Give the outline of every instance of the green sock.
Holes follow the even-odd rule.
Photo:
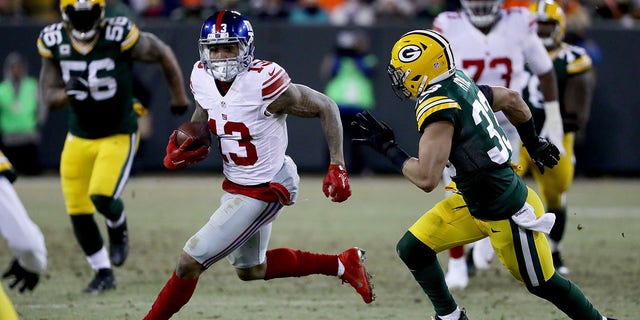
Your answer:
[[[414,277],[425,293],[427,294],[433,305],[437,315],[446,315],[456,311],[457,305],[446,284],[444,274],[437,260],[429,265],[418,270],[413,270],[411,271]]]
[[[603,316],[600,314],[586,297],[578,286],[572,282],[555,273],[550,279],[539,287],[529,288],[532,293],[544,299],[548,300],[572,319],[597,320],[603,319]]]

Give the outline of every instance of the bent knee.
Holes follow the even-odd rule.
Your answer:
[[[181,278],[198,278],[201,273],[205,270],[203,266],[197,261],[185,252],[182,252],[178,261],[176,269],[176,275]]]
[[[411,269],[420,269],[434,262],[436,258],[436,252],[429,247],[414,236],[411,232],[407,231],[399,241],[396,247],[397,254],[404,263]]]
[[[236,268],[236,273],[239,279],[243,281],[250,281],[255,280],[264,279],[266,272],[266,265],[264,264],[259,265],[247,268]]]

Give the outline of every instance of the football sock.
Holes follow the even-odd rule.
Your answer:
[[[555,273],[549,280],[536,287],[527,286],[528,290],[535,295],[551,302],[559,309],[572,319],[599,320],[603,317],[594,307],[586,297],[578,286],[572,282]]]
[[[276,278],[293,277],[299,277],[314,274],[320,274],[336,276],[338,272],[338,259],[337,255],[325,254],[321,254],[286,248],[276,248],[278,249],[268,250],[266,254],[267,269],[264,280],[268,280]]]
[[[438,317],[442,320],[457,320],[460,318],[461,310],[457,307],[455,311],[447,315],[441,316],[443,315],[438,315]]]
[[[99,251],[91,255],[86,257],[87,260],[91,266],[93,270],[106,269],[111,269],[111,264],[109,258],[108,253],[105,247],[103,246]]]
[[[86,256],[91,256],[99,251],[103,246],[103,240],[101,236],[100,231],[94,219],[93,214],[82,214],[78,215],[71,215],[70,217],[74,233],[79,244]]]
[[[195,290],[198,280],[198,278],[191,279],[179,278],[174,271],[171,277],[159,294],[147,315],[144,318],[144,320],[157,320],[168,319],[177,312],[189,301]]]
[[[124,211],[123,211],[119,218],[115,221],[114,221],[107,219],[106,218],[106,223],[109,228],[116,228],[120,226],[125,222],[126,218]]]
[[[98,195],[89,195],[92,201],[98,212],[102,214],[106,219],[113,221],[117,221],[120,219],[124,209],[124,206],[122,200],[106,196]]]
[[[457,246],[450,249],[449,250],[449,254],[451,258],[460,258],[464,256],[464,246]]]
[[[408,268],[422,289],[429,298],[434,307],[437,315],[447,315],[455,311],[458,307],[447,286],[444,274],[438,261],[436,252],[418,239],[408,230],[404,236],[400,239],[396,247],[399,256]]]
[[[564,234],[566,222],[567,218],[566,209],[549,209],[548,211],[555,214],[556,220],[549,234],[549,238],[559,243],[562,239]]]

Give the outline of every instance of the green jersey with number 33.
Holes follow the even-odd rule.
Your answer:
[[[438,121],[447,121],[454,124],[454,132],[449,159],[456,169],[456,174],[453,179],[466,202],[471,213],[474,217],[487,220],[501,220],[509,217],[524,205],[528,193],[527,186],[511,166],[510,160],[512,151],[508,140],[499,125],[491,108],[491,103],[471,79],[458,69],[454,76],[431,85],[419,96],[415,111],[419,131],[422,132],[428,124]]]
[[[125,17],[113,17],[105,20],[99,29],[97,39],[93,42],[85,46],[72,41],[62,23],[48,25],[41,32],[37,41],[38,52],[42,57],[54,60],[60,67],[63,80],[66,84],[73,77],[80,77],[87,81],[89,89],[87,96],[82,100],[72,100],[69,121],[69,131],[74,135],[84,138],[94,139],[116,134],[128,134],[137,131],[137,116],[133,109],[132,80],[132,65],[131,50],[138,40],[140,34],[137,26]]]

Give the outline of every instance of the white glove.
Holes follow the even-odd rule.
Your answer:
[[[563,143],[564,132],[562,124],[562,120],[558,101],[544,102],[545,116],[545,120],[543,124],[540,136],[546,138],[557,147],[561,155],[565,155],[565,149]]]

